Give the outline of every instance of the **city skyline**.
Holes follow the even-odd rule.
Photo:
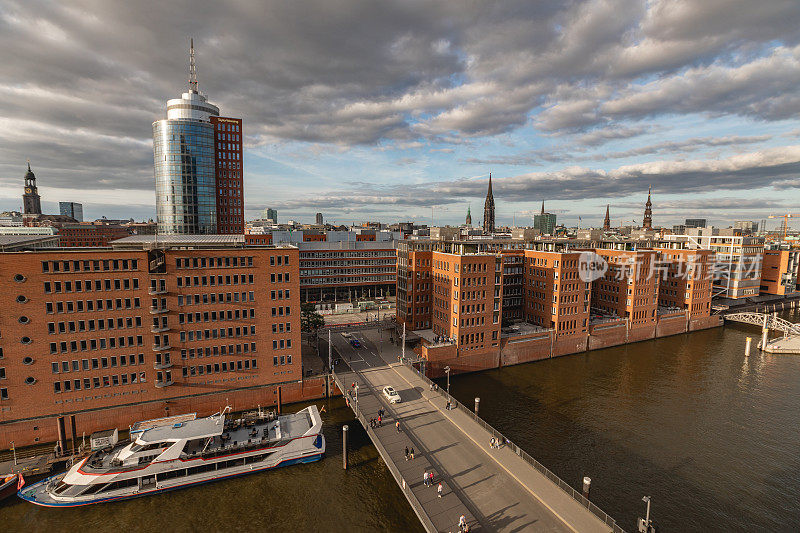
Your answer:
[[[354,2],[330,6],[323,3],[299,17],[299,7],[277,4],[265,10],[210,4],[176,26],[164,8],[83,3],[69,8],[0,2],[1,41],[10,53],[0,73],[4,129],[0,151],[0,210],[20,209],[19,190],[27,158],[35,166],[44,212],[57,212],[58,201],[81,198],[87,218],[155,218],[151,123],[164,115],[164,102],[186,86],[186,42],[195,37],[201,90],[247,123],[244,146],[245,218],[256,218],[265,207],[277,208],[282,218],[311,222],[320,211],[328,222],[346,223],[372,219],[460,225],[470,204],[481,205],[492,171],[497,225],[531,225],[542,199],[563,224],[600,227],[609,203],[612,226],[641,223],[648,185],[653,187],[653,226],[669,226],[700,216],[719,226],[789,212],[799,198],[796,177],[800,164],[800,104],[790,96],[800,77],[800,7],[790,2],[758,6],[692,5],[663,15],[661,3],[607,1],[562,6],[502,6],[488,12],[439,5],[420,9],[388,3],[380,9]]]

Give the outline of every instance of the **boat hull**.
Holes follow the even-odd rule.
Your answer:
[[[0,484],[0,501],[4,500],[17,492],[18,478],[19,474],[18,474],[7,482]],[[1,476],[0,480],[2,480]]]
[[[55,475],[23,489],[16,494],[24,500],[39,506],[60,508],[69,507],[79,507],[101,503],[125,500],[162,493],[242,476],[288,466],[319,461],[324,456],[324,451],[316,454],[285,460],[275,465],[221,475],[216,477],[183,483],[178,485],[156,488],[144,491],[123,495],[71,502],[61,502],[43,501],[35,499],[36,489],[45,486]]]

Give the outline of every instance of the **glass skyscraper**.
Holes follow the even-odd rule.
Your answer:
[[[178,99],[172,99],[167,102],[167,118],[153,123],[154,162],[158,234],[217,234],[217,191],[215,161],[214,127],[210,118],[219,116],[219,109],[207,101],[206,96],[199,93],[194,69],[194,52],[192,46],[191,51],[189,90]]]

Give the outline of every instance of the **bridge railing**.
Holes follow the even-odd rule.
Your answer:
[[[348,394],[348,389],[342,381],[340,376],[334,370],[333,375],[335,383],[343,393],[349,405],[355,414],[356,418],[365,430],[387,466],[389,470],[417,516],[421,522],[426,531],[436,533],[437,529],[427,512],[412,491],[409,483],[405,481],[399,470],[391,459],[388,453],[369,424],[368,420],[361,412],[358,407],[358,403],[354,401]]]
[[[511,450],[528,463],[601,520],[616,533],[625,533],[615,520],[596,505],[539,462],[472,411],[459,402],[412,365],[406,364],[427,383],[434,386],[444,399],[450,401],[451,409],[460,409],[471,417],[488,432],[503,445],[508,446]]]

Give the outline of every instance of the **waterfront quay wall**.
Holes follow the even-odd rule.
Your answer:
[[[67,451],[72,433],[70,422],[71,416],[75,415],[75,433],[79,442],[84,434],[87,440],[92,432],[114,428],[125,429],[138,421],[186,413],[197,413],[198,417],[209,416],[229,405],[234,412],[252,410],[260,406],[264,408],[276,408],[280,400],[282,406],[293,403],[316,400],[340,393],[328,376],[316,376],[297,381],[235,389],[227,389],[216,392],[182,396],[165,400],[137,402],[110,407],[82,410],[65,411],[59,414],[18,420],[0,420],[0,442],[4,449],[12,440],[17,447],[58,441],[58,419],[63,416]]]
[[[462,352],[458,350],[455,344],[429,347],[423,344],[416,349],[418,355],[426,360],[426,372],[429,377],[435,378],[444,376],[444,367],[449,366],[452,373],[465,373],[531,362],[561,356],[574,354],[721,326],[724,322],[719,315],[690,319],[682,311],[660,315],[655,323],[633,328],[627,328],[625,319],[613,319],[590,326],[588,334],[579,334],[568,336],[558,336],[551,330],[522,335],[503,337],[498,346],[478,351]]]

